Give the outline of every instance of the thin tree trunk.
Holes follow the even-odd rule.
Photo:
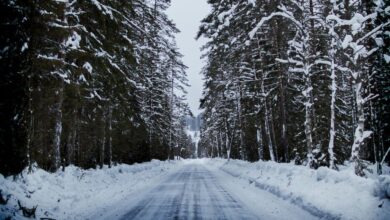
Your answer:
[[[265,129],[268,145],[270,157],[271,161],[275,161],[275,157],[273,145],[270,130],[269,120],[269,115],[267,103],[266,96],[264,99],[265,118],[264,122],[265,124]]]
[[[77,110],[77,106],[73,111],[73,115],[72,120],[73,124],[71,125],[74,127],[69,128],[67,142],[66,147],[67,145],[66,154],[66,165],[70,165],[74,163],[75,152],[75,148],[77,131]]]
[[[259,160],[263,160],[264,158],[264,149],[262,133],[261,121],[259,118],[258,122],[259,121],[256,127],[256,140],[258,147],[258,156]],[[256,64],[255,62],[253,65],[253,71],[254,69],[253,76],[254,74],[254,79],[256,82],[258,81]],[[259,103],[259,109],[254,110],[259,114],[262,103],[262,99],[261,97],[258,99]],[[259,97],[259,92],[257,84],[255,84],[255,96],[256,98]],[[258,38],[257,41],[258,51],[260,48],[260,43]],[[254,53],[254,55],[251,59],[256,60],[256,56],[255,55],[257,53]],[[262,84],[261,89],[263,90],[263,77],[261,83]],[[262,94],[264,94],[264,91],[262,91],[261,90]]]
[[[279,72],[279,87],[280,99],[279,103],[280,111],[280,115],[282,128],[281,131],[281,147],[283,152],[282,156],[282,160],[286,162],[289,162],[289,145],[287,137],[287,127],[286,106],[286,88],[283,69],[280,63],[278,63],[277,66],[280,71]],[[283,46],[281,46],[284,37],[283,34],[283,22],[280,21],[280,18],[279,18],[275,20],[277,25],[278,25],[276,37],[277,37],[277,49],[278,57],[283,57],[283,51],[282,53]],[[278,1],[278,4],[280,4],[280,1]]]
[[[332,70],[332,76],[331,74],[332,84],[331,104],[331,109],[330,128],[330,135],[328,148],[329,158],[329,167],[332,169],[336,169],[335,162],[334,146],[335,138],[335,112],[336,92],[337,88],[336,79],[336,75],[334,70]],[[332,65],[334,65],[334,63],[332,60]]]
[[[106,135],[106,125],[105,127],[106,119],[106,114],[104,111],[102,114],[102,120],[101,118],[102,123],[101,132],[102,137],[100,145],[100,168],[102,169],[104,165],[105,153]]]
[[[275,161],[279,162],[278,150],[275,134],[274,124],[273,109],[271,103],[270,106],[270,112],[269,110],[270,118],[269,116],[270,120],[270,125],[272,142],[274,143],[274,147]]]
[[[220,155],[220,145],[218,137],[218,133],[215,138],[217,149],[217,156],[219,159]]]
[[[214,158],[214,152],[215,144],[212,143],[211,148],[211,158]]]
[[[265,132],[269,150],[270,157],[271,161],[275,161],[275,157],[273,144],[270,131],[270,117],[268,105],[267,101],[268,93],[267,95],[265,91],[264,80],[264,72],[261,77],[261,91],[263,100],[264,108],[264,124]]]
[[[313,103],[311,101],[311,94],[312,90],[310,77],[307,75],[305,75],[306,80],[306,89],[304,93],[306,102],[304,103],[305,107],[305,124],[304,122],[305,128],[306,142],[307,148],[307,152],[308,166],[313,167],[314,157],[312,151],[313,153],[313,149],[312,128],[312,114],[311,116],[312,111],[312,107]]]
[[[32,172],[31,153],[31,144],[34,133],[34,111],[32,105],[33,101],[32,94],[33,89],[31,85],[31,75],[29,75],[28,78],[28,89],[29,93],[28,112],[28,118],[29,122],[28,123],[27,134],[26,153],[27,164],[28,168],[28,172],[30,173]]]
[[[55,171],[59,169],[61,165],[61,145],[62,125],[62,115],[63,95],[64,83],[61,79],[61,84],[59,89],[55,92],[58,97],[58,101],[56,105],[55,125],[54,138],[53,142],[54,144],[54,158],[53,156],[54,161],[53,162]]]
[[[271,161],[275,161],[274,147],[273,146],[270,130],[270,117],[269,110],[267,102],[267,96],[269,95],[266,95],[264,85],[264,76],[262,76],[261,85],[262,94],[264,106],[264,113],[265,115],[264,120],[266,137],[268,145],[270,157]]]
[[[259,125],[256,130],[256,136],[258,147],[258,154],[259,160],[263,160],[264,159],[263,156],[263,147],[262,134],[261,125]]]
[[[369,102],[370,116],[370,127],[377,133],[378,130],[375,124],[376,116],[376,112],[373,105],[372,101]],[[372,140],[373,152],[374,159],[375,163],[377,166],[377,173],[380,174],[381,174],[381,171],[378,170],[382,168],[378,166],[379,162],[378,153],[378,148],[375,136],[374,136]],[[371,90],[369,87],[370,93],[371,95]]]
[[[331,38],[332,36],[331,43],[330,57],[331,61],[331,75],[330,77],[332,81],[331,86],[331,104],[330,108],[331,112],[330,125],[330,135],[328,147],[329,159],[329,167],[332,169],[336,169],[335,160],[336,160],[334,152],[334,146],[336,130],[335,126],[336,118],[336,114],[335,110],[337,89],[337,80],[335,62],[336,44],[336,40],[334,34],[334,28],[332,25],[331,32]]]
[[[246,159],[245,155],[243,135],[243,131],[242,114],[241,101],[242,95],[240,83],[238,85],[238,92],[237,90],[238,97],[237,104],[237,108],[239,127],[240,143],[239,147],[240,151],[240,156],[242,160],[244,160]]]
[[[173,136],[172,132],[173,128],[173,122],[174,106],[174,79],[173,72],[172,70],[171,77],[171,86],[170,109],[170,120],[169,137],[169,148],[170,154],[172,151],[172,145],[173,139],[172,141]],[[174,157],[176,156],[174,155],[173,155]]]
[[[221,157],[224,157],[225,159],[225,155],[222,153],[224,152],[223,149],[223,139],[222,132],[220,132],[219,135],[219,140],[221,151]]]
[[[280,104],[282,128],[281,133],[281,142],[282,144],[284,161],[287,162],[289,162],[289,146],[287,138],[287,124],[286,115],[285,102],[286,104],[285,95],[285,88],[282,77],[280,77],[280,81],[281,87],[280,85],[281,92],[280,90],[281,96]]]
[[[109,107],[108,118],[108,163],[110,169],[112,165],[112,115],[113,111],[112,106]]]
[[[229,140],[229,133],[227,119],[225,119],[225,131],[226,135],[225,140],[226,138],[225,142],[226,146],[227,156],[228,161],[230,160],[231,146],[231,144]]]
[[[73,158],[74,146],[72,141],[73,139],[73,133],[74,135],[73,131],[69,131],[71,130],[69,129],[66,145],[66,161],[65,165],[69,165],[73,163],[72,158]]]
[[[302,33],[303,37],[303,51],[304,55],[303,60],[303,70],[305,85],[305,89],[303,93],[305,100],[304,104],[305,110],[305,121],[304,123],[306,140],[307,150],[307,164],[310,168],[314,166],[313,145],[313,139],[312,135],[313,131],[313,105],[314,105],[313,101],[312,92],[313,88],[312,86],[310,68],[308,62],[305,58],[309,57],[308,52],[308,38],[307,33]]]
[[[29,127],[27,131],[27,136],[26,151],[27,149],[26,156],[27,160],[28,172],[31,173],[32,171],[31,154],[31,143],[33,135],[33,123],[34,119],[33,115],[33,111],[32,110],[28,112],[30,112],[29,119]]]

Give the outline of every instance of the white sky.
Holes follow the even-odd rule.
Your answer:
[[[187,90],[188,92],[187,98],[190,107],[195,116],[199,114],[200,110],[198,109],[202,92],[203,84],[202,76],[200,74],[203,64],[202,60],[200,58],[201,55],[200,48],[206,42],[204,38],[197,41],[195,39],[201,21],[209,12],[211,10],[206,0],[171,0],[171,6],[167,11],[168,16],[174,21],[181,32],[176,36],[177,44],[181,53],[184,55],[183,60],[184,64],[188,67],[187,73],[190,86]]]

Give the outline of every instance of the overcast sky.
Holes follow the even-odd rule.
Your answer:
[[[191,87],[187,89],[188,91],[188,95],[187,99],[191,109],[195,116],[200,113],[199,106],[199,99],[201,98],[203,83],[200,73],[203,64],[200,58],[201,54],[200,47],[205,43],[204,39],[195,40],[196,34],[200,25],[200,21],[207,15],[210,10],[206,0],[171,0],[171,6],[167,12],[169,17],[173,20],[181,31],[176,37],[177,43],[181,53],[184,55],[183,61],[186,66],[188,66],[187,74]]]

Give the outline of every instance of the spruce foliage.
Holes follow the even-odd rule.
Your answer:
[[[76,0],[43,0],[17,1],[1,1],[1,41],[0,45],[1,89],[0,112],[1,116],[0,141],[0,172],[7,175],[17,173],[26,166],[32,167],[34,163],[47,170],[54,171],[71,164],[85,168],[122,163],[130,163],[147,161],[153,158],[160,159],[173,158],[174,149],[186,136],[183,121],[189,111],[184,99],[176,94],[184,94],[187,85],[185,69],[173,35],[179,31],[165,13],[170,4],[168,0],[139,1],[99,0],[80,1]]]

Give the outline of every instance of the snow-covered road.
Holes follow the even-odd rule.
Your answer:
[[[121,164],[108,168],[83,170],[74,166],[66,167],[65,171],[50,173],[38,168],[31,173],[26,170],[16,178],[11,176],[6,178],[0,174],[0,187],[3,197],[10,198],[6,205],[0,205],[0,219],[6,219],[10,216],[16,220],[24,220],[23,213],[19,209],[18,202],[29,208],[38,206],[36,214],[37,218],[48,218],[62,220],[91,220],[150,219],[247,219],[292,220],[331,219],[350,220],[390,220],[390,202],[388,195],[390,195],[390,179],[388,175],[377,177],[362,178],[355,175],[353,166],[339,166],[339,171],[323,168],[316,170],[303,166],[261,161],[253,163],[237,160],[214,159],[155,161],[130,165]]]
[[[167,179],[145,195],[143,199],[132,206],[129,211],[122,219],[212,219],[256,219],[256,217],[242,204],[232,197],[232,195],[222,187],[217,179],[211,172],[201,165],[197,164],[185,165],[184,168],[172,175]]]
[[[104,216],[108,219],[211,219],[311,219],[315,219],[315,217],[288,202],[274,196],[267,192],[254,188],[243,188],[241,183],[237,182],[236,178],[226,174],[216,169],[210,169],[204,165],[197,163],[191,163],[183,166],[183,168],[173,173],[152,189],[140,193],[135,197],[123,202],[120,206],[127,210],[121,210],[124,214],[112,216]]]

